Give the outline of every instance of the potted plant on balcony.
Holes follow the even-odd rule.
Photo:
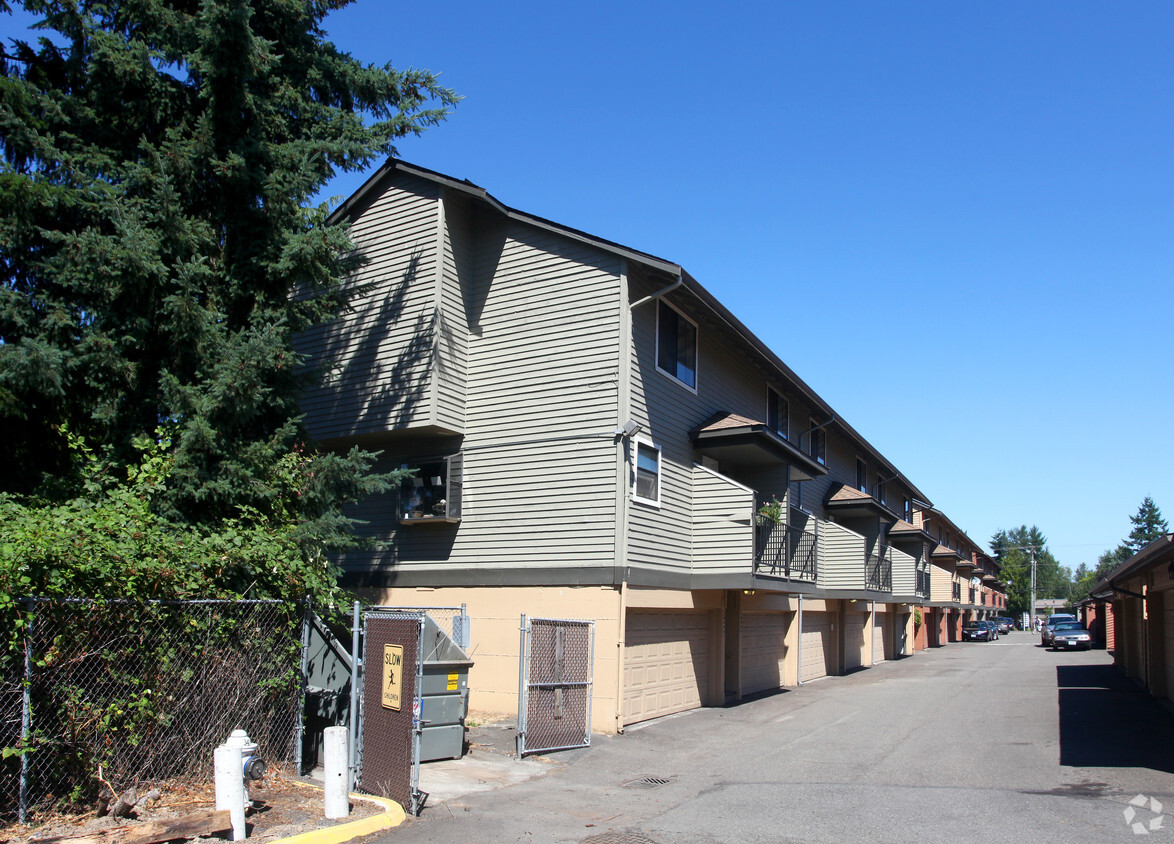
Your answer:
[[[757,513],[758,518],[757,521],[760,526],[768,526],[781,523],[783,520],[783,505],[775,496],[770,501],[763,504],[759,509]]]

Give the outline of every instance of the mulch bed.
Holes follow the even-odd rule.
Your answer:
[[[277,770],[269,772],[264,780],[249,785],[253,807],[247,814],[248,842],[271,842],[302,833],[383,813],[382,807],[368,801],[351,799],[351,815],[345,820],[334,821],[324,818],[322,789],[311,781],[294,777]],[[161,793],[160,798],[135,806],[129,818],[98,817],[95,811],[82,815],[37,817],[30,825],[12,825],[0,830],[0,844],[43,841],[47,839],[91,835],[150,821],[177,820],[186,816],[215,809],[215,797],[213,784],[172,786],[154,784]],[[188,840],[210,841],[231,840],[231,831],[222,834]]]

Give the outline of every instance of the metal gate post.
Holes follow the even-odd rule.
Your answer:
[[[25,635],[24,660],[24,684],[22,702],[21,770],[19,785],[19,820],[23,824],[28,822],[29,767],[30,766],[29,747],[31,736],[31,719],[32,635],[36,623],[35,610],[35,601],[31,598],[25,603],[29,617]]]
[[[417,635],[416,688],[413,705],[412,760],[409,784],[412,805],[411,810],[413,816],[419,816],[425,797],[419,789],[419,779],[422,731],[424,725],[422,721],[422,708],[424,665],[424,619],[422,614],[418,620]]]
[[[362,680],[362,654],[360,648],[360,601],[355,601],[353,605],[351,693],[350,698],[348,763],[347,786],[348,794],[354,790],[358,760],[357,744],[360,733],[358,729],[359,709],[359,690]]]
[[[516,750],[519,760],[523,757],[525,749],[525,737],[527,704],[528,666],[528,655],[527,618],[525,612],[521,615],[519,660],[519,676],[518,713],[516,729]]]

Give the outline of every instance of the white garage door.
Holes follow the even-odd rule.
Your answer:
[[[845,616],[844,644],[845,652],[845,672],[861,667],[864,663],[865,643],[865,626],[869,615],[861,613],[850,613]]]
[[[802,617],[801,680],[807,681],[826,676],[830,673],[828,661],[833,652],[832,643],[832,615],[826,612],[804,612]]]
[[[627,613],[625,641],[624,686],[624,723],[629,724],[701,706],[708,683],[708,620],[706,612],[674,611],[646,611],[632,610]]]
[[[741,619],[741,682],[743,694],[782,688],[784,682],[785,638],[793,618],[793,613],[744,613]]]

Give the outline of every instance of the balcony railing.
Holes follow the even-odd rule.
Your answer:
[[[767,520],[756,527],[755,571],[794,580],[815,581],[817,576],[817,536],[815,532],[801,529],[785,524]]]
[[[974,587],[969,587],[969,602],[971,605],[975,604],[975,591]]]
[[[957,583],[952,583],[952,600],[956,602],[961,602],[961,585]]]
[[[892,592],[892,563],[888,551],[888,546],[882,545],[878,543],[874,552],[869,555],[866,561],[865,580],[866,589],[876,591]]]
[[[928,598],[930,594],[931,583],[929,570],[918,570],[916,573],[916,593],[919,597]]]

